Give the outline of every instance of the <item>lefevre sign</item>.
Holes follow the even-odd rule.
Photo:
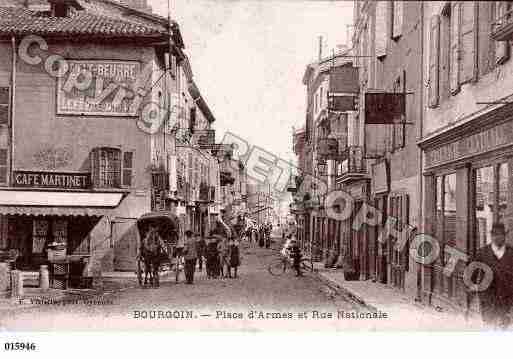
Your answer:
[[[133,61],[121,61],[67,60],[70,69],[68,76],[59,78],[57,85],[57,114],[64,115],[118,116],[136,116],[135,110],[131,108],[134,96],[130,96],[130,91],[133,91],[140,71],[140,63]],[[75,82],[81,84],[75,86]]]
[[[74,173],[26,171],[14,171],[13,174],[14,186],[19,187],[46,188],[71,189],[86,189],[90,187],[91,179],[89,173]]]
[[[485,130],[481,131],[431,150],[426,150],[426,167],[429,168],[447,163],[480,153],[493,150],[505,145],[513,143],[513,122],[510,121]]]

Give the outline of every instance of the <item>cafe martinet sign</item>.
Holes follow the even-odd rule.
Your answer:
[[[90,173],[66,173],[48,172],[26,171],[14,171],[13,176],[14,182],[14,186],[19,187],[47,188],[68,189],[86,189],[90,187]]]

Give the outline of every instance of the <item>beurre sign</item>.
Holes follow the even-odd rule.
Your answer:
[[[13,176],[13,185],[17,187],[47,188],[68,189],[85,189],[89,188],[91,182],[89,173],[73,173],[26,171],[14,171]]]
[[[434,149],[426,151],[426,166],[427,168],[447,163],[484,152],[494,150],[508,144],[513,144],[513,122],[507,122],[496,126],[473,134],[469,136],[458,139],[457,140]]]
[[[64,115],[118,116],[135,116],[133,93],[135,93],[135,85],[140,72],[140,63],[133,61],[116,61],[76,60],[66,60],[70,68],[67,75],[57,80],[57,114]]]

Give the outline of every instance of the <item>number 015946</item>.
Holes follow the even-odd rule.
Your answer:
[[[4,345],[4,350],[7,351],[35,351],[37,348],[35,343],[23,342],[6,342]]]

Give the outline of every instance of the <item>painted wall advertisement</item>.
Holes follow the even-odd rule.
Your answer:
[[[86,60],[67,60],[70,68],[69,75],[59,78],[57,85],[57,114],[64,115],[118,116],[136,116],[135,108],[130,108],[134,100],[133,92],[140,70],[140,63],[133,61],[108,61]]]

